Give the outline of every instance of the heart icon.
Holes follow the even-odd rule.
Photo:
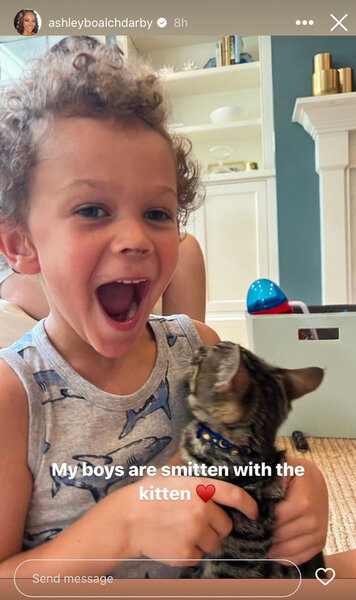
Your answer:
[[[335,577],[335,573],[334,569],[330,568],[318,568],[315,573],[315,577],[325,586],[329,584]],[[321,578],[327,578],[327,572],[331,572],[331,576],[327,579],[325,580]]]
[[[205,502],[207,502],[212,498],[215,493],[216,489],[214,485],[212,484],[205,486],[201,484],[196,486],[196,492],[199,497]]]

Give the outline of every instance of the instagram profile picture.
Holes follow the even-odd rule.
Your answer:
[[[14,26],[16,30],[20,35],[25,36],[33,36],[37,34],[41,26],[41,18],[39,14],[34,10],[30,8],[24,8],[18,12],[15,16],[14,21]]]

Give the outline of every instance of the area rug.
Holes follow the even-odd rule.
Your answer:
[[[310,451],[302,453],[296,450],[290,438],[281,436],[278,440],[278,447],[286,449],[288,454],[308,459],[316,464],[322,472],[327,484],[329,495],[329,527],[325,554],[331,554],[356,548],[356,440],[351,439],[327,438],[307,438]]]

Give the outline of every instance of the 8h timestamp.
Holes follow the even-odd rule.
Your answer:
[[[174,27],[177,28],[187,28],[188,26],[188,20],[184,18],[180,17],[176,17],[175,19],[174,17]]]

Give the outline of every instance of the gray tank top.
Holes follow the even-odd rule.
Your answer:
[[[10,347],[0,351],[0,356],[13,370],[22,382],[28,397],[29,417],[28,465],[33,475],[33,491],[26,518],[23,546],[24,550],[30,549],[54,537],[74,522],[107,494],[135,480],[117,469],[99,476],[87,474],[84,467],[121,466],[126,474],[130,465],[152,465],[163,466],[178,449],[180,433],[189,418],[189,410],[178,394],[179,381],[187,366],[194,350],[202,343],[190,319],[182,314],[169,317],[150,316],[149,323],[156,337],[157,353],[155,366],[149,378],[137,392],[126,396],[119,396],[102,391],[80,376],[53,347],[46,334],[43,320]],[[153,561],[149,563],[121,563],[112,574],[117,577],[175,577],[178,570]],[[71,466],[73,471],[60,470],[62,465]]]

